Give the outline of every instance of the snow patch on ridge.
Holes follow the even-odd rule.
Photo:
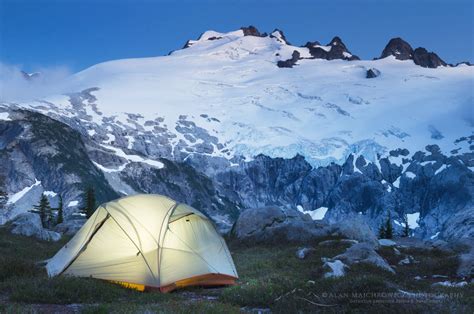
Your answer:
[[[9,197],[7,203],[8,204],[13,204],[15,203],[28,193],[32,188],[41,184],[41,181],[38,181],[35,177],[35,182],[33,185],[26,187],[20,191],[10,196]]]

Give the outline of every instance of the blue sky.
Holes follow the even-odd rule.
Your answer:
[[[182,47],[187,39],[197,38],[204,30],[230,31],[252,24],[262,31],[270,32],[275,28],[282,29],[290,42],[297,45],[316,40],[327,44],[335,34],[340,36],[352,52],[365,60],[378,56],[390,38],[400,36],[406,40],[414,47],[422,46],[438,53],[446,62],[474,61],[473,23],[474,17],[473,1],[461,0],[392,0],[378,1],[374,0],[302,1],[198,1],[104,0],[0,0],[0,62],[21,67],[28,71],[46,67],[66,67],[73,71],[78,71],[97,63],[113,59],[157,56]]]

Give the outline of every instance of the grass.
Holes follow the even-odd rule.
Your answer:
[[[392,248],[382,248],[378,251],[390,264],[396,267],[396,276],[373,266],[365,264],[353,265],[343,278],[324,278],[321,257],[332,257],[345,251],[347,244],[338,244],[322,247],[312,243],[318,249],[302,261],[294,255],[299,246],[289,244],[249,247],[229,241],[230,249],[240,277],[239,285],[216,289],[191,288],[167,294],[155,292],[142,293],[103,281],[85,278],[60,277],[48,278],[43,268],[37,263],[50,257],[69,239],[54,244],[11,234],[0,227],[0,313],[37,313],[78,311],[84,313],[221,313],[254,312],[258,309],[268,309],[276,313],[314,312],[397,313],[401,310],[414,313],[443,312],[471,312],[474,307],[474,288],[472,284],[464,288],[431,288],[433,274],[453,277],[458,262],[454,255],[435,250],[401,248],[402,256],[397,256]],[[400,295],[399,291],[431,293],[428,297],[416,298]],[[397,262],[407,254],[413,256],[417,263],[400,266]],[[414,276],[427,276],[422,280],[414,280]]]

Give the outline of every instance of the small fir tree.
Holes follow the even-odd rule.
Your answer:
[[[388,239],[392,239],[393,237],[393,228],[391,220],[391,215],[390,211],[389,211],[385,227],[385,238]]]
[[[403,233],[403,237],[409,237],[410,235],[410,231],[408,221],[408,215],[406,214],[403,215],[404,228]]]
[[[0,175],[0,210],[4,209],[6,206],[8,200],[8,196],[5,190],[4,189],[5,184],[4,181],[5,181],[3,176]]]
[[[39,214],[42,224],[44,228],[48,228],[50,226],[52,215],[52,209],[51,209],[49,201],[45,194],[42,194],[38,205],[32,206],[35,208],[34,209],[30,211],[37,214]]]
[[[95,193],[93,187],[89,187],[84,195],[83,206],[80,211],[87,217],[85,218],[90,218],[94,212],[96,208],[96,204]]]
[[[379,238],[382,239],[386,238],[386,236],[385,223],[384,223],[380,226],[379,231]]]
[[[57,214],[56,225],[57,225],[63,222],[64,221],[63,210],[63,200],[61,195],[59,195],[59,202],[57,210]]]

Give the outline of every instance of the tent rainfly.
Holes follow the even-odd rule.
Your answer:
[[[49,276],[66,275],[97,278],[114,282],[142,291],[151,288],[156,288],[163,292],[171,291],[177,288],[196,285],[233,285],[238,277],[232,258],[225,242],[208,218],[196,209],[163,196],[142,194],[122,198],[101,205],[70,241],[47,262],[46,267]]]

